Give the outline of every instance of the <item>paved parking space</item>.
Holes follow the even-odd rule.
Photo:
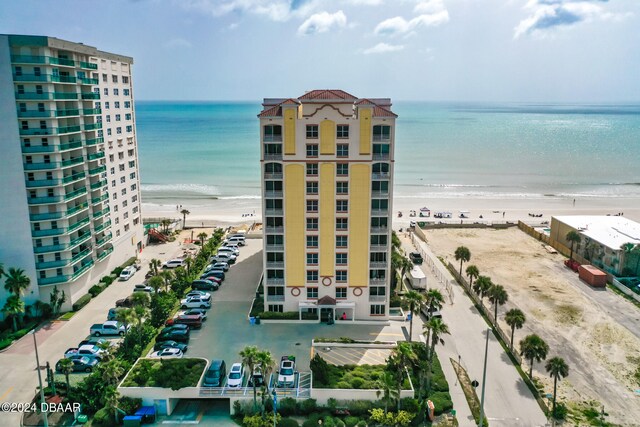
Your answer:
[[[232,421],[229,416],[229,404],[228,400],[195,399],[183,399],[178,404],[171,416],[159,416],[154,425],[173,425],[182,426],[191,425],[225,427],[237,427],[237,424]]]
[[[330,343],[327,347],[315,347],[313,350],[329,363],[335,365],[345,365],[349,364],[358,365],[373,365],[384,364],[392,351],[389,349],[374,349],[360,348],[330,347]]]

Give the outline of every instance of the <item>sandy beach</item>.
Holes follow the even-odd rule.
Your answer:
[[[539,223],[550,220],[551,215],[601,215],[623,213],[625,217],[640,222],[640,198],[606,197],[592,197],[576,198],[574,207],[573,199],[556,197],[504,199],[498,198],[455,198],[425,199],[401,197],[394,198],[393,211],[393,228],[406,227],[411,220],[439,221],[457,223],[461,222],[458,217],[461,210],[469,212],[469,218],[462,221],[466,222],[487,221],[512,221],[522,220],[526,222]],[[261,213],[261,201],[257,198],[236,198],[201,200],[161,200],[154,203],[145,203],[143,197],[142,210],[144,218],[182,218],[179,206],[192,212],[187,216],[187,225],[200,226],[247,224],[262,222]],[[415,210],[419,213],[419,209],[425,206],[431,210],[431,218],[409,217],[409,210]],[[453,218],[449,220],[433,218],[433,213],[439,211],[452,212]],[[528,213],[544,215],[538,218],[531,218]],[[398,211],[403,213],[402,218],[398,217]]]

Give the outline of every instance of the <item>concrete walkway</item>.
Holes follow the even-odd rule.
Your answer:
[[[451,335],[443,337],[445,344],[436,347],[450,389],[460,426],[476,426],[471,413],[450,361],[460,359],[462,365],[467,371],[472,380],[482,381],[482,376],[486,331],[488,326],[460,285],[454,284],[452,291],[454,304],[448,303],[442,308],[443,321],[448,325]],[[493,333],[490,333],[488,355],[485,411],[490,425],[494,427],[538,427],[546,425],[547,419],[533,396]],[[423,266],[422,269],[427,277],[427,286],[439,289],[446,295],[444,290],[429,269]],[[400,234],[403,247],[407,252],[415,250],[409,238]],[[416,240],[420,246],[427,245],[420,240]],[[480,397],[481,385],[477,391]],[[414,323],[414,334],[417,329]]]

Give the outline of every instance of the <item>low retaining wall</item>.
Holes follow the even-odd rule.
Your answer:
[[[312,393],[311,397],[315,399],[319,405],[327,405],[328,400],[332,398],[338,400],[363,400],[376,401],[381,398],[378,396],[379,390],[346,389],[312,389]],[[414,390],[401,390],[400,395],[401,398],[410,397],[414,397]]]
[[[312,347],[323,347],[346,348],[369,348],[392,349],[397,346],[396,342],[379,342],[377,343],[372,341],[368,342],[345,343],[339,342],[329,342],[312,340]]]
[[[626,286],[618,281],[617,279],[613,278],[612,282],[611,280],[612,285],[627,295],[633,298],[637,301],[640,302],[640,295],[634,292]]]

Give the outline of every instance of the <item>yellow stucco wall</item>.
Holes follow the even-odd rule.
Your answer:
[[[305,207],[304,190],[305,186],[304,171],[304,167],[299,164],[290,164],[285,166],[284,171],[284,182],[285,222],[285,281],[287,287],[300,286],[304,286],[305,280],[305,222],[304,211]]]
[[[351,166],[350,177],[349,218],[349,251],[348,255],[349,267],[349,286],[368,286],[369,259],[369,242],[370,220],[369,216],[371,200],[370,195],[370,186],[371,178],[370,165],[366,164],[355,164]]]
[[[296,128],[296,110],[295,106],[290,108],[284,108],[284,145],[283,149],[285,154],[294,155],[296,150],[296,140],[295,136]]]
[[[372,115],[372,110],[369,108],[359,108],[358,113],[360,125],[360,135],[359,154],[371,154],[372,127],[372,123],[371,119]]]
[[[335,252],[335,163],[322,163],[319,170],[320,176],[319,186],[320,200],[320,216],[319,220],[320,236],[319,240],[320,250],[319,252],[320,264],[319,276],[334,276]]]
[[[320,124],[320,154],[330,155],[335,154],[335,150],[336,126],[335,122],[328,120],[323,120]]]

